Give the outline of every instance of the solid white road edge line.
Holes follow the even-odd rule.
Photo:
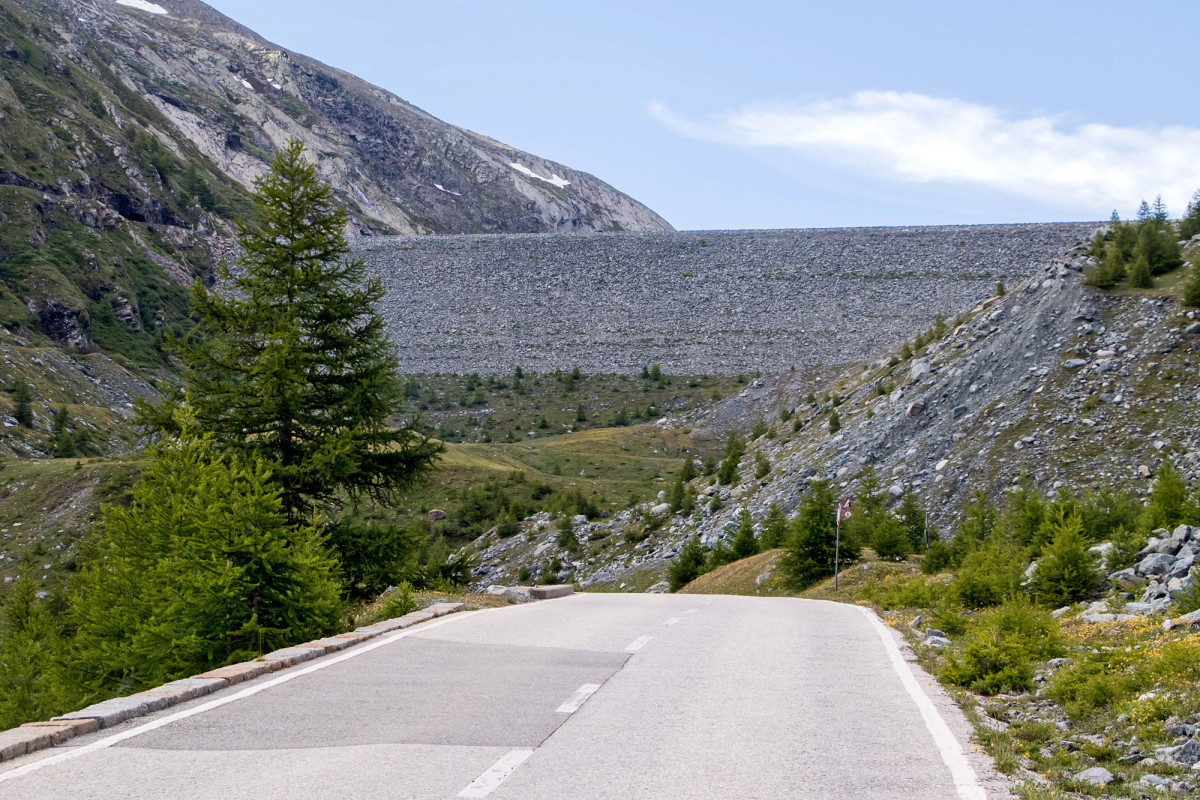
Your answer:
[[[627,651],[632,652],[637,652],[649,642],[653,637],[649,635],[646,635],[632,641],[626,648]]]
[[[600,684],[584,684],[574,693],[572,697],[560,705],[556,710],[557,713],[565,713],[570,714],[576,711],[600,688]]]
[[[680,621],[680,617],[673,617],[666,620],[662,623],[669,626],[675,624]]]
[[[496,788],[522,763],[535,751],[531,749],[514,749],[500,759],[456,796],[464,798],[484,798]]]
[[[15,779],[49,766],[77,758],[112,746],[180,720],[199,715],[301,677],[352,659],[406,637],[477,615],[484,610],[454,613],[438,621],[411,627],[400,632],[383,637],[376,641],[350,649],[341,655],[327,660],[320,660],[311,666],[294,671],[286,670],[278,677],[244,689],[228,696],[219,698],[93,742],[0,774],[0,783]]]
[[[858,608],[876,629],[884,644],[894,668],[919,710],[944,762],[949,769],[959,795],[964,800],[987,800],[986,793],[980,784],[974,771],[968,763],[959,743],[907,665],[891,634],[871,609],[860,606]]]

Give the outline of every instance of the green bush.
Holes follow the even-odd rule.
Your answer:
[[[946,542],[939,540],[932,540],[930,544],[929,550],[921,561],[921,571],[927,575],[934,575],[947,571],[954,566],[951,548]]]
[[[979,549],[967,555],[951,586],[951,592],[956,601],[966,608],[983,608],[997,605],[1020,593],[1020,585],[1024,570],[1024,560],[1019,550],[1004,541],[989,541]]]
[[[1057,622],[1048,612],[1033,605],[1027,598],[1017,595],[1000,606],[983,612],[967,632],[967,641],[959,652],[947,654],[941,673],[942,680],[988,695],[1004,691],[1025,691],[1031,688],[1035,664],[1062,654],[1062,638]]]
[[[1082,521],[1078,515],[1064,516],[1060,515],[1054,524],[1057,529],[1049,546],[1044,550],[1033,574],[1030,589],[1038,602],[1055,607],[1068,605],[1088,597],[1095,591],[1099,580],[1094,555],[1088,549],[1082,533]]]
[[[903,523],[892,514],[884,512],[875,523],[870,542],[878,557],[885,560],[901,560],[911,552],[911,546]]]

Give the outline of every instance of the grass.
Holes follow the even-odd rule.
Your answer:
[[[783,578],[777,568],[780,559],[786,551],[782,549],[773,549],[720,567],[699,577],[681,589],[678,593],[687,594],[757,595],[769,594],[783,596],[790,596],[783,584]],[[771,573],[760,585],[756,585],[757,578],[764,573]]]

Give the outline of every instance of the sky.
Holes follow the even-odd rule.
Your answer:
[[[360,76],[444,120],[598,177],[642,202],[682,230],[1075,221],[1133,216],[1140,200],[1160,196],[1178,217],[1200,185],[1200,103],[1195,102],[1200,5],[1192,0],[1133,2],[1042,0],[1038,2],[780,2],[637,1],[412,0],[209,0],[209,4],[274,42]]]

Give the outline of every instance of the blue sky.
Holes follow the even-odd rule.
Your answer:
[[[1131,217],[1140,199],[1161,193],[1176,216],[1200,184],[1200,104],[1195,103],[1200,2],[1141,2],[834,2],[565,2],[438,0],[388,2],[292,0],[210,0],[210,4],[274,42],[359,75],[447,121],[595,175],[655,209],[679,229],[768,228],[1106,219],[1114,208]]]

